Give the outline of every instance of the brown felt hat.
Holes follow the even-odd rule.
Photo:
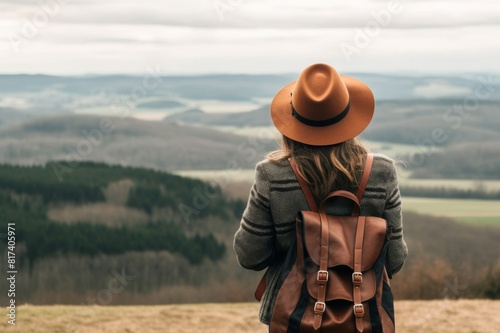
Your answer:
[[[298,80],[287,85],[278,92],[272,101],[270,110],[272,120],[277,129],[285,136],[293,140],[309,145],[322,146],[336,144],[355,137],[367,127],[373,116],[375,105],[373,93],[366,84],[354,78],[338,74],[334,68],[326,64],[315,64],[306,68],[299,76]]]

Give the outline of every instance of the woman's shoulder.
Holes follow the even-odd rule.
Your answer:
[[[397,173],[396,162],[391,158],[383,154],[375,153],[374,158],[372,169],[370,176],[370,183],[379,183],[388,185],[393,182],[397,182]]]
[[[289,179],[293,180],[295,177],[292,169],[288,160],[287,159],[273,160],[266,158],[257,163],[256,168],[256,173],[264,173],[269,180],[284,179]]]
[[[393,159],[381,153],[373,153],[374,159],[374,166],[377,166],[381,168],[394,168],[395,162]]]
[[[268,168],[280,168],[289,167],[290,165],[288,159],[284,158],[276,160],[272,160],[268,158],[264,158],[264,159],[258,162],[256,166],[260,166]]]

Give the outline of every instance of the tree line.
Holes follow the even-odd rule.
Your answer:
[[[238,200],[230,199],[223,195],[219,187],[195,179],[185,178],[168,173],[148,169],[106,165],[102,163],[83,162],[71,172],[65,175],[64,181],[60,182],[54,172],[50,163],[44,166],[24,166],[0,165],[0,189],[9,190],[15,193],[41,197],[45,204],[54,203],[85,203],[106,201],[103,191],[110,183],[124,179],[130,179],[136,184],[130,192],[127,206],[137,208],[151,213],[153,207],[167,207],[176,208],[182,203],[186,205],[192,205],[194,196],[193,189],[199,189],[211,193],[211,197],[199,218],[203,219],[206,215],[215,215],[226,219],[231,214],[241,214],[245,204]]]
[[[215,194],[207,203],[207,207],[192,219],[203,220],[212,215],[223,221],[235,220],[235,216],[240,215],[244,207],[244,201],[227,198],[221,194],[220,188],[200,181],[157,171],[85,162],[80,164],[73,172],[69,173],[63,182],[59,182],[49,166],[22,166],[0,165],[0,218],[2,224],[12,221],[16,222],[18,244],[25,246],[24,260],[28,260],[31,266],[39,259],[59,254],[71,253],[92,256],[103,254],[111,255],[124,253],[128,251],[164,251],[180,254],[193,264],[200,264],[205,258],[215,261],[220,260],[226,252],[225,244],[217,240],[213,234],[205,231],[193,233],[189,236],[184,232],[182,224],[163,219],[150,220],[144,224],[132,224],[118,227],[85,222],[67,223],[51,221],[47,216],[47,206],[67,203],[80,204],[105,201],[104,190],[109,183],[123,179],[132,179],[135,185],[130,191],[127,206],[143,210],[150,214],[154,207],[169,207],[175,209],[182,203],[192,205],[193,197],[192,188],[202,188]]]

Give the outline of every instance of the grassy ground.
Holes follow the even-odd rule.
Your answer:
[[[500,200],[476,200],[454,199],[417,198],[413,197],[403,197],[403,210],[408,211],[413,211],[424,214],[451,217],[462,222],[485,225],[496,225],[500,226]]]
[[[474,224],[485,225],[493,225],[500,226],[500,217],[456,217],[455,220],[462,222]]]
[[[259,303],[235,303],[233,304],[207,304],[152,306],[125,306],[105,307],[65,306],[22,306],[18,308],[16,326],[6,327],[5,316],[0,327],[1,332],[43,333],[127,333],[138,332],[145,333],[160,332],[183,333],[201,332],[206,333],[266,333],[266,327],[259,322],[257,318]],[[441,333],[445,332],[464,333],[497,333],[500,326],[500,301],[472,300],[446,301],[442,300],[434,301],[396,301],[397,333]]]
[[[408,173],[400,172],[399,175],[399,180],[400,186],[412,187],[431,188],[445,188],[465,190],[480,190],[488,192],[496,192],[500,191],[500,181],[496,180],[486,180],[482,181],[463,179],[416,179],[408,178]]]

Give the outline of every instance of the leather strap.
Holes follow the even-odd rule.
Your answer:
[[[311,211],[318,212],[318,207],[313,195],[311,191],[309,186],[303,177],[299,174],[297,165],[295,160],[292,156],[290,159],[290,164],[300,185],[308,204]]]
[[[260,302],[262,298],[264,292],[266,288],[267,280],[267,275],[268,271],[266,271],[264,275],[262,277],[254,294],[255,299]]]
[[[320,246],[320,255],[319,270],[317,274],[318,292],[317,301],[314,306],[314,316],[313,327],[316,331],[321,327],[322,319],[324,313],[326,309],[326,292],[327,284],[329,276],[328,269],[329,247],[329,223],[326,214],[323,212],[319,214],[320,220],[321,231]]]
[[[359,216],[356,233],[353,268],[354,270],[352,277],[353,287],[353,298],[354,304],[353,308],[356,324],[357,333],[362,333],[364,328],[363,329],[364,306],[361,301],[361,288],[363,277],[361,270],[363,241],[364,239],[366,216]],[[363,173],[356,195],[356,196],[360,203],[368,182],[372,167],[374,157],[372,153],[368,153],[366,159]]]
[[[354,260],[353,265],[354,271],[352,276],[353,288],[353,298],[354,304],[353,308],[356,324],[357,333],[363,333],[363,327],[364,307],[361,301],[361,288],[363,277],[361,270],[362,256],[363,243],[365,231],[365,227],[366,217],[361,215],[358,219],[356,233],[354,255]]]
[[[368,180],[370,175],[374,157],[372,153],[368,153],[367,155],[364,169],[360,184],[356,193],[356,197],[357,197],[359,202],[361,202]]]

